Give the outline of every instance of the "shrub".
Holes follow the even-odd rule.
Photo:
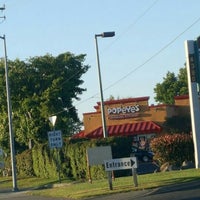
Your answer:
[[[120,158],[130,156],[131,150],[132,138],[124,137],[110,137],[106,138],[99,139],[85,140],[72,140],[67,142],[69,143],[65,145],[65,150],[64,154],[67,159],[70,163],[70,167],[72,175],[73,178],[78,179],[84,179],[88,178],[87,160],[86,157],[86,149],[91,147],[102,146],[109,146],[109,144],[112,148],[112,152],[113,158]],[[91,169],[91,175],[93,179],[99,179],[104,178],[107,176],[103,166],[102,165],[98,165],[96,166],[92,166]],[[117,177],[117,173],[115,173],[116,175]]]
[[[54,150],[48,149],[50,148],[46,145],[38,144],[34,146],[34,147],[32,150],[33,168],[36,176],[38,177],[49,178],[54,178],[58,176],[56,164],[58,156],[57,155],[57,151],[53,149]]]
[[[33,165],[32,154],[31,150],[27,150],[22,153],[17,155],[16,157],[17,169],[17,174],[20,176],[26,177],[27,176],[34,176],[35,174],[34,175]]]
[[[86,149],[90,147],[103,146],[111,146],[112,150],[113,158],[120,158],[130,156],[131,150],[132,138],[124,137],[107,137],[109,138],[86,140],[65,140],[63,148],[59,149],[59,155],[57,149],[49,149],[48,144],[37,144],[30,150],[26,151],[22,153],[17,156],[17,170],[19,175],[28,176],[34,175],[38,177],[52,178],[56,178],[58,176],[57,165],[59,161],[60,167],[60,173],[61,177],[66,177],[74,179],[86,179],[89,177],[88,174],[87,162],[86,153]],[[107,176],[103,165],[96,166],[91,166],[91,174],[93,179],[99,179],[104,178]],[[116,175],[118,174],[116,171]]]
[[[168,162],[177,166],[181,165],[183,161],[193,161],[194,159],[194,152],[193,141],[191,136],[187,134],[165,134],[167,135],[162,135],[159,137],[152,139],[150,145],[151,148],[154,153],[154,159],[158,161],[161,164]]]

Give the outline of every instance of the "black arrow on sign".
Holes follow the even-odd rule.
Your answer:
[[[135,162],[135,161],[131,159],[131,167],[134,166]]]

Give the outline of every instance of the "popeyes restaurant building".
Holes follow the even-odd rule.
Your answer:
[[[113,100],[105,101],[104,104],[105,113],[107,130],[108,136],[128,136],[132,137],[134,141],[146,141],[160,133],[165,131],[163,125],[166,119],[175,116],[180,116],[188,115],[190,111],[189,104],[189,99],[188,94],[184,96],[176,96],[174,105],[158,104],[160,105],[149,105],[149,97],[128,98],[124,99]],[[97,102],[97,105],[94,106],[95,112],[85,113],[83,115],[84,130],[79,133],[74,135],[73,138],[103,138],[102,119],[100,102]]]

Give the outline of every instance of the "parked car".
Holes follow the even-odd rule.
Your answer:
[[[133,146],[132,146],[131,150],[132,148],[131,155],[129,156],[134,156],[138,158],[138,160],[144,162],[148,162],[153,160],[153,152],[141,149],[137,147]]]

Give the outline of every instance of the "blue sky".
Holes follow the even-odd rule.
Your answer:
[[[0,6],[6,5],[6,10],[0,14],[6,16],[6,20],[0,23],[0,35],[6,34],[7,43],[7,51],[9,60],[17,58],[24,60],[30,57],[38,56],[42,56],[48,53],[56,56],[62,53],[69,51],[75,54],[87,54],[85,64],[89,64],[91,67],[87,73],[83,76],[84,82],[82,86],[88,90],[84,94],[80,96],[81,100],[73,103],[78,110],[80,118],[82,118],[82,113],[95,111],[93,107],[100,100],[95,47],[94,35],[108,31],[115,31],[116,36],[112,38],[98,38],[98,42],[100,54],[100,60],[104,93],[104,100],[108,99],[111,95],[117,98],[139,97],[150,96],[149,104],[154,103],[154,94],[153,89],[157,83],[161,82],[168,71],[178,73],[179,69],[184,66],[185,58],[184,41],[196,39],[200,34],[200,0],[194,0],[102,0],[100,1],[94,0],[10,0],[1,0]],[[0,52],[4,52],[1,43]]]

